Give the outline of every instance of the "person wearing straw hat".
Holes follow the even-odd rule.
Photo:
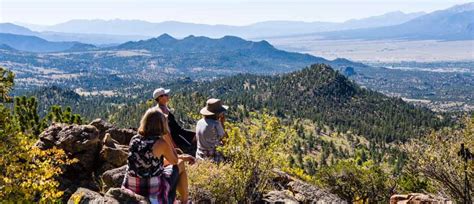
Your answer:
[[[198,121],[196,127],[197,148],[196,155],[196,159],[202,160],[204,159],[208,159],[215,162],[222,162],[224,159],[222,155],[215,150],[218,146],[222,145],[222,139],[226,134],[224,130],[224,125],[225,119],[224,114],[227,110],[228,106],[223,105],[221,99],[210,98],[206,103],[206,107],[202,108],[200,112],[204,117]]]
[[[178,148],[188,154],[194,155],[196,146],[195,145],[196,141],[194,132],[187,130],[181,127],[177,122],[174,115],[170,111],[167,105],[169,101],[169,97],[170,89],[158,88],[153,93],[153,99],[157,102],[157,106],[163,111],[163,113],[167,115],[168,120],[168,124],[175,148]]]

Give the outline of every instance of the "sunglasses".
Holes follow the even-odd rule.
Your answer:
[[[170,95],[166,94],[162,94],[164,95],[160,95],[159,97],[163,97],[164,96],[168,97]]]

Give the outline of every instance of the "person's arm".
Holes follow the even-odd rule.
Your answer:
[[[191,165],[195,163],[195,158],[193,156],[186,154],[182,154],[178,156],[178,158],[184,161],[187,161],[190,165],[191,163]]]
[[[175,165],[178,163],[178,157],[172,146],[168,144],[164,138],[163,138],[159,140],[153,145],[153,154],[157,157],[159,157],[163,155],[164,157],[170,164]]]
[[[224,144],[223,138],[227,137],[227,134],[224,129],[224,125],[225,119],[223,115],[221,115],[218,120],[219,122],[216,127],[217,133],[222,143]]]

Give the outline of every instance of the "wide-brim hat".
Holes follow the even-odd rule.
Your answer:
[[[223,105],[221,100],[219,99],[212,98],[206,101],[206,107],[202,108],[200,111],[201,114],[206,116],[210,116],[214,115],[227,111],[227,110],[229,107],[230,106]]]
[[[158,88],[159,89],[155,89],[153,93],[153,99],[157,99],[158,97],[162,95],[167,94],[170,92],[170,89]]]

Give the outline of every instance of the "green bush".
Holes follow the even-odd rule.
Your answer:
[[[287,153],[292,141],[296,134],[294,130],[285,126],[275,117],[265,114],[251,113],[249,119],[242,123],[236,124],[226,123],[226,130],[229,136],[224,139],[224,146],[217,149],[226,157],[226,162],[221,164],[216,164],[208,162],[200,162],[194,166],[190,166],[189,172],[191,195],[196,196],[204,194],[211,198],[212,201],[219,203],[225,201],[248,202],[252,202],[260,200],[265,192],[272,188],[273,170],[277,168],[281,169],[289,167]]]

